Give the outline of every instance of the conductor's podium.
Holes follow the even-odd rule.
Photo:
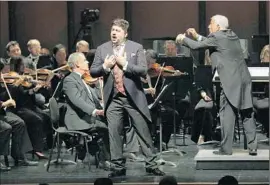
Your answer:
[[[196,162],[196,169],[199,170],[268,170],[269,168],[269,150],[265,149],[266,150],[258,150],[257,152],[257,156],[253,156],[249,155],[248,150],[240,149],[234,149],[232,155],[216,155],[212,152],[216,150],[208,149],[210,150],[202,149],[197,154],[194,159]]]

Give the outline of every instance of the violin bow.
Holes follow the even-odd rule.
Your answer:
[[[67,64],[63,66],[55,69],[51,71],[53,72],[53,73],[65,68],[69,67],[69,65]]]
[[[160,69],[160,70],[156,83],[154,88],[156,89],[158,83],[162,72],[163,68],[165,64],[165,62],[164,62],[161,68]]]
[[[103,87],[103,81],[100,77],[99,79],[100,89],[101,96],[101,100],[103,104],[103,108],[104,106],[104,100]]]
[[[1,79],[2,79],[6,90],[10,99],[12,99],[12,97],[6,83],[3,76],[2,71],[1,73]]]

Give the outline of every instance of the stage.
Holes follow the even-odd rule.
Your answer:
[[[235,170],[196,170],[196,162],[194,158],[198,152],[199,147],[192,143],[188,134],[186,141],[187,146],[178,146],[179,150],[187,152],[184,156],[180,156],[175,153],[166,154],[162,155],[165,160],[169,160],[176,163],[177,167],[165,165],[159,167],[169,175],[174,175],[180,184],[215,184],[219,179],[225,175],[232,175],[237,178],[240,184],[269,184],[268,182],[269,170],[241,170],[243,169]],[[48,174],[45,169],[44,165],[47,161],[43,159],[37,167],[22,167],[14,168],[14,166],[10,172],[1,172],[1,184],[28,184],[47,183],[51,184],[66,183],[76,184],[81,183],[85,183],[92,184],[97,177],[105,177],[108,175],[109,171],[98,169],[93,165],[91,167],[91,172],[89,172],[87,164],[83,166],[70,165],[61,167],[61,166],[56,167],[52,165]],[[144,162],[129,162],[127,164],[127,176],[122,178],[116,178],[112,180],[116,183],[127,184],[131,185],[136,184],[157,184],[161,178],[161,177],[150,176],[145,173],[144,168]],[[74,160],[74,154],[72,155],[63,149],[64,159]],[[242,140],[239,144],[237,141],[234,145],[235,150],[243,150],[243,144]],[[269,145],[264,143],[259,143],[259,149],[265,149],[269,150]],[[258,140],[267,138],[264,135],[258,134]],[[177,138],[177,144],[182,144],[182,139]],[[13,166],[13,161],[14,160],[10,159],[11,166]],[[209,147],[204,149],[209,150],[214,148]],[[52,158],[56,157],[55,153]],[[94,164],[94,157],[93,159],[92,164]],[[30,153],[28,158],[31,158]],[[171,142],[169,146],[173,144]],[[243,151],[244,153],[248,151]],[[2,156],[1,160],[3,160]]]

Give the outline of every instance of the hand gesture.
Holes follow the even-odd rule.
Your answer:
[[[16,108],[16,102],[12,99],[10,99],[2,103],[2,106],[5,107],[12,107],[12,106]]]
[[[123,67],[124,65],[125,67],[127,60],[126,62],[127,55],[126,57],[126,52],[124,52],[123,56],[116,56],[116,62],[118,65]]]
[[[210,96],[205,95],[205,96],[203,97],[204,101],[208,102],[213,100],[209,97]]]
[[[113,67],[114,66],[116,62],[115,57],[114,55],[108,56],[110,55],[107,55],[104,61],[104,67],[108,69]]]
[[[207,92],[202,91],[201,93],[201,97],[205,100],[204,101],[208,102],[213,100],[205,93]]]
[[[178,36],[176,38],[176,43],[181,43],[186,36],[184,35],[186,34],[178,34]]]
[[[153,97],[155,94],[156,89],[154,88],[148,88],[146,89],[145,90],[146,94],[151,94]]]
[[[186,31],[188,35],[191,35],[195,40],[198,36],[198,34],[194,28],[188,28],[190,29],[186,29],[188,30]]]
[[[34,91],[36,92],[42,87],[45,85],[43,84],[39,83],[35,86]]]
[[[96,115],[103,116],[104,116],[104,110],[96,110]]]

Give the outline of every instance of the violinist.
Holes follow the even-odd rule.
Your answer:
[[[257,89],[256,90],[264,93],[260,94],[254,94],[253,97],[253,104],[256,111],[256,119],[262,124],[263,128],[264,131],[268,139],[269,137],[269,82],[267,83],[256,83],[253,85],[253,89]],[[261,51],[260,55],[260,59],[262,64],[268,64],[269,66],[270,58],[270,48],[269,44],[267,45],[265,45]]]
[[[21,51],[19,43],[16,41],[10,41],[6,46],[7,55],[10,57],[6,61],[4,69],[2,71],[3,73],[7,73],[10,71],[16,71],[20,74],[24,72],[24,70],[25,66],[29,66],[30,61],[29,60],[29,59],[21,55]],[[45,104],[45,100],[44,96],[40,94],[36,94],[36,101],[38,105],[42,106]]]
[[[171,40],[167,40],[166,42],[165,40],[164,46],[164,50],[166,57],[176,57],[177,55],[177,47],[175,41]]]
[[[25,153],[30,151],[32,150],[32,146],[27,130],[25,123],[20,117],[13,113],[9,111],[10,106],[11,107],[15,107],[17,103],[13,100],[15,99],[10,99],[4,96],[4,93],[0,93],[0,134],[0,155],[9,155],[9,151],[10,137],[10,135],[12,140],[11,145],[11,156],[15,161],[15,165],[18,166],[35,166],[39,163],[31,161],[30,161],[26,159]],[[11,169],[5,166],[0,163],[0,171],[4,171],[9,170]],[[0,63],[0,71],[3,69],[4,65],[3,63]],[[8,89],[0,89],[4,92],[8,91],[6,90]]]
[[[151,64],[149,71],[148,69],[148,73],[153,79],[157,79],[156,80],[155,86],[158,88],[155,89],[157,93],[160,92],[162,84],[165,80],[166,75],[167,76],[176,76],[185,74],[178,70],[176,70],[171,66],[162,66],[157,63],[153,63],[155,64]],[[178,123],[184,116],[188,110],[188,108],[190,105],[190,92],[187,92],[182,100],[181,98],[176,97],[176,110],[178,113],[176,122]],[[173,119],[172,112],[167,111],[163,114],[167,115],[165,120],[164,118],[164,121],[168,123],[163,127],[163,142],[162,146],[166,149],[172,133],[174,128],[173,125]],[[177,57],[177,50],[176,43],[171,40],[167,40],[169,41],[165,41],[164,45],[165,57]],[[163,104],[168,107],[172,107],[173,103],[174,103],[172,99],[171,100],[163,101]],[[159,137],[156,137],[155,142],[155,146],[159,147]],[[179,127],[179,125],[176,126]]]
[[[46,137],[47,147],[50,148],[52,144],[52,132],[50,120],[49,116],[37,106],[35,96],[36,92],[42,87],[42,85],[33,83],[31,86],[25,87],[21,85],[24,80],[23,78],[19,78],[18,80],[8,86],[10,90],[10,93],[16,102],[16,107],[12,109],[9,108],[9,110],[21,117],[25,121],[31,142],[32,142],[33,148],[35,155],[41,159],[46,158],[42,152],[44,148],[43,143],[43,138]],[[5,91],[2,87],[2,92]],[[23,63],[20,64],[23,66]],[[18,67],[18,69],[22,67]]]
[[[99,158],[102,164],[106,165],[105,161],[109,161],[110,157],[109,150],[109,140],[107,124],[106,120],[104,116],[104,112],[103,108],[100,104],[94,90],[86,84],[84,80],[82,79],[85,73],[85,72],[89,70],[88,66],[88,62],[85,57],[82,53],[77,52],[70,55],[68,59],[68,63],[72,70],[72,72],[64,79],[63,84],[63,92],[66,96],[67,104],[67,110],[65,116],[65,124],[68,130],[76,130],[84,132],[89,133],[95,129],[98,133],[98,137],[101,138],[103,144],[99,145],[101,153],[100,152]],[[82,164],[82,160],[84,160],[86,154],[85,145],[81,145],[77,147],[79,163]]]
[[[65,46],[61,44],[57,44],[57,46],[56,44],[52,50],[53,54],[52,58],[53,64],[53,70],[56,70],[55,74],[52,79],[51,82],[51,87],[53,92],[54,92],[57,86],[58,82],[59,82],[66,76],[70,74],[70,68],[67,66],[67,67],[60,70],[58,70],[57,69],[66,65],[67,65],[67,60],[66,61],[67,55],[66,47]]]
[[[50,56],[51,54],[49,49],[45,48],[41,48],[40,55],[43,56]]]

